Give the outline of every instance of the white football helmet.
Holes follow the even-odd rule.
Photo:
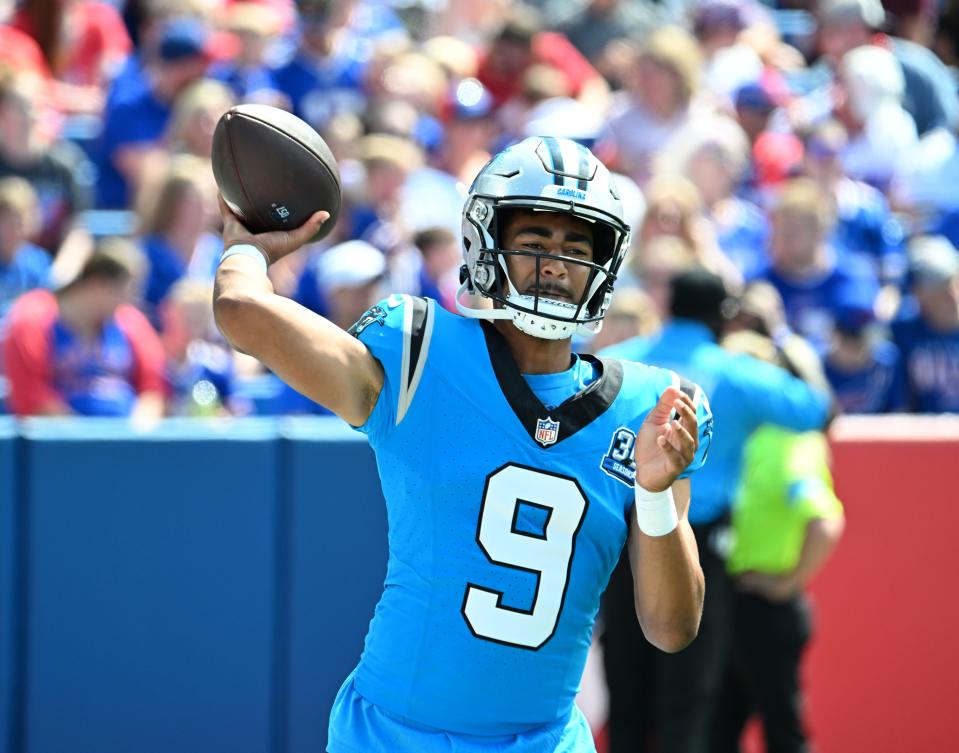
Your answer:
[[[614,281],[629,244],[629,227],[624,221],[621,203],[606,167],[586,148],[567,138],[530,137],[501,151],[482,169],[471,186],[463,211],[464,263],[461,272],[462,285],[457,298],[457,309],[465,316],[487,319],[509,319],[524,333],[545,339],[565,339],[578,332],[589,337],[599,331],[610,302]],[[536,293],[524,295],[510,279],[506,262],[510,254],[549,258],[549,255],[526,250],[510,250],[501,248],[502,212],[514,209],[567,213],[594,226],[593,261],[564,257],[564,263],[585,266],[590,272],[582,299],[576,303],[550,299],[539,294],[539,257],[537,261]],[[460,302],[465,292],[476,293],[499,304],[492,309],[471,308]]]

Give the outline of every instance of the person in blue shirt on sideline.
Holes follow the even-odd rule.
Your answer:
[[[394,294],[369,309],[348,332],[273,292],[266,268],[313,236],[329,213],[318,212],[297,231],[250,235],[222,202],[225,252],[217,273],[214,311],[221,330],[233,346],[258,358],[283,379],[366,434],[376,455],[388,511],[389,559],[384,593],[377,606],[360,661],[333,702],[328,749],[331,753],[592,753],[595,749],[587,722],[574,704],[603,590],[625,544],[635,573],[633,607],[647,639],[665,651],[680,651],[696,636],[704,586],[693,533],[687,522],[689,475],[703,464],[713,430],[708,402],[701,388],[666,369],[572,353],[572,334],[595,335],[610,303],[613,281],[628,247],[629,229],[609,172],[587,149],[567,139],[533,136],[500,152],[478,173],[462,213],[464,267],[457,316],[424,298]]]
[[[662,753],[698,753],[710,749],[710,725],[730,646],[731,583],[727,575],[721,545],[741,469],[743,445],[755,429],[767,423],[799,431],[822,429],[830,416],[831,396],[812,388],[783,370],[748,356],[729,354],[717,344],[734,306],[720,277],[700,267],[680,272],[671,282],[671,319],[655,338],[634,338],[605,350],[600,355],[669,368],[703,386],[710,398],[717,430],[710,449],[709,462],[693,481],[695,495],[689,513],[708,586],[699,637],[687,650],[675,655],[657,655],[636,630],[627,594],[630,587],[623,562],[613,575],[605,601],[604,658],[610,690],[610,751],[640,750],[647,734],[659,734]]]

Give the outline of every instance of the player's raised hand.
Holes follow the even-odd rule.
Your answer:
[[[648,414],[638,433],[635,448],[636,482],[647,491],[658,492],[668,488],[693,460],[698,446],[698,423],[693,402],[686,394],[673,387],[668,387],[662,394],[657,404]]]
[[[330,217],[329,211],[317,211],[300,227],[287,231],[272,231],[256,234],[251,233],[231,210],[222,197],[218,195],[219,209],[223,224],[224,249],[240,243],[254,245],[266,256],[270,264],[292,253],[309,241]]]

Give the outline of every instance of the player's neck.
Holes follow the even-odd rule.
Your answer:
[[[547,340],[530,336],[518,330],[510,320],[498,320],[493,323],[499,332],[504,336],[515,361],[522,374],[540,374],[557,373],[568,370],[571,364],[571,337],[564,340]]]

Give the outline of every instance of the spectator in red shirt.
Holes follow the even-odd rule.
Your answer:
[[[602,76],[565,36],[557,32],[537,31],[538,20],[533,9],[524,8],[513,11],[481,58],[477,78],[490,92],[497,108],[513,98],[521,95],[523,75],[530,66],[537,64],[547,64],[559,70],[565,78],[574,97],[586,104],[604,111],[609,93],[609,88]]]
[[[132,45],[120,14],[112,4],[88,0],[23,0],[10,25],[34,38],[42,51],[46,64],[58,82],[56,98],[63,109],[69,112],[98,113],[102,107],[105,88],[132,50]]]
[[[109,241],[90,256],[77,278],[55,293],[39,289],[22,295],[9,313],[9,327],[4,345],[4,362],[10,385],[9,408],[19,416],[44,415],[128,416],[139,419],[158,419],[164,411],[164,353],[159,338],[144,316],[128,302],[142,263],[135,249],[123,241]]]

